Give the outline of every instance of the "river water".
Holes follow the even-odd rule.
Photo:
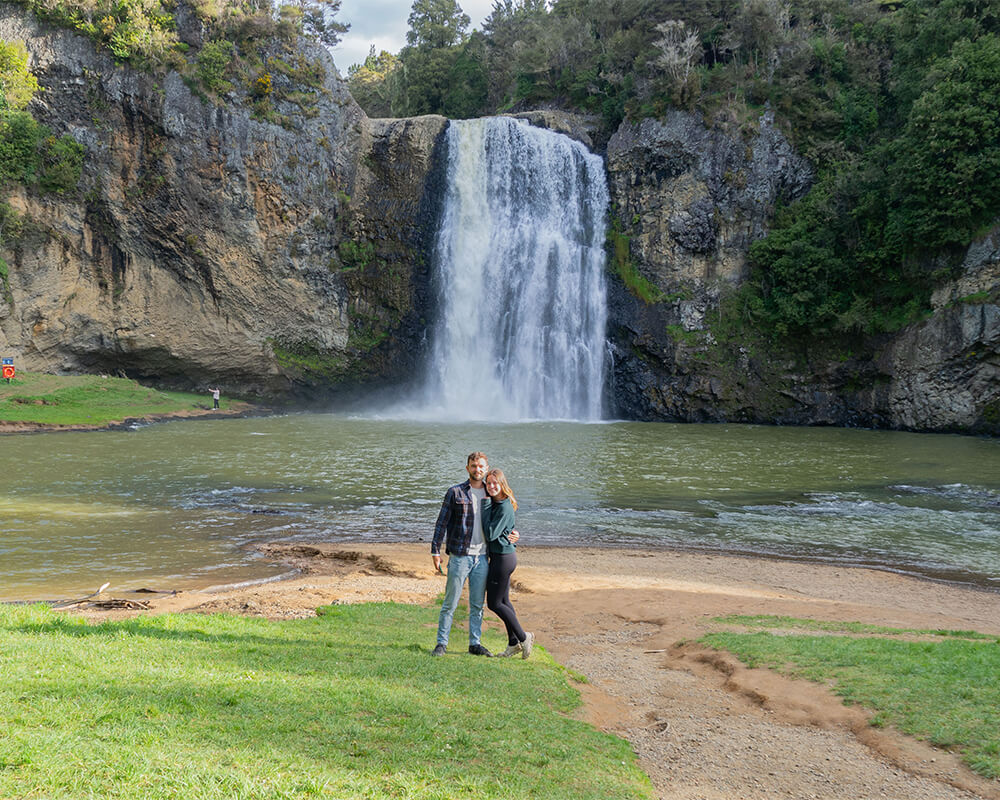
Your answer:
[[[465,455],[479,448],[507,472],[521,506],[518,521],[526,561],[535,545],[677,547],[868,565],[1000,588],[1000,441],[967,437],[837,429],[643,423],[534,422],[515,424],[437,423],[318,414],[301,414],[263,418],[165,423],[127,432],[6,436],[0,442],[0,599],[47,599],[81,596],[110,580],[113,589],[169,589],[261,579],[280,575],[283,569],[253,554],[254,543],[277,540],[429,542],[444,490],[464,478]]]

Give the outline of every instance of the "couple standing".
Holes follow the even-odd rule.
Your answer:
[[[431,655],[440,656],[446,653],[453,616],[467,579],[469,586],[469,654],[488,656],[494,655],[480,643],[483,613],[484,595],[489,608],[504,622],[508,637],[508,647],[499,657],[508,657],[520,653],[523,659],[530,656],[534,640],[533,634],[522,629],[509,598],[510,577],[516,566],[515,546],[520,536],[514,528],[516,501],[502,471],[489,469],[487,455],[478,451],[468,455],[466,469],[470,479],[450,488],[446,494],[435,528],[431,546],[432,561],[436,570],[442,572],[441,544],[445,541],[448,557],[446,591],[440,614],[436,645]]]

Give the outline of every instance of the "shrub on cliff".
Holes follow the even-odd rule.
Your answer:
[[[13,0],[27,7],[38,17],[55,24],[73,29],[95,40],[111,51],[117,60],[144,63],[162,60],[178,43],[173,16],[159,0]]]
[[[38,82],[27,66],[28,54],[23,42],[11,41],[0,41],[0,111],[25,109],[39,88]]]
[[[221,93],[225,92],[232,88],[232,84],[226,79],[228,68],[235,54],[235,45],[229,41],[224,39],[206,43],[196,57],[197,64],[196,73],[203,86],[212,92]]]
[[[83,160],[83,147],[70,136],[55,137],[49,128],[38,123],[29,113],[23,112],[0,113],[0,187],[11,182],[37,187],[46,192],[64,193],[75,188],[81,176]]]
[[[28,54],[23,42],[11,41],[0,41],[0,189],[9,183],[39,186],[43,191],[60,193],[74,189],[80,178],[83,159],[83,147],[70,136],[55,137],[48,128],[38,123],[25,109],[39,89],[37,80],[27,67]],[[0,244],[4,238],[0,228]]]

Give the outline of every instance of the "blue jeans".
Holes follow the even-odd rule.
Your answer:
[[[486,553],[479,556],[449,556],[445,595],[440,614],[436,644],[447,645],[454,612],[459,602],[464,584],[468,579],[469,589],[469,635],[470,647],[480,643],[488,566]]]

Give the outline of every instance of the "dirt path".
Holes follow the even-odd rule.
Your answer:
[[[976,777],[952,755],[890,731],[871,728],[862,712],[848,707],[819,685],[785,679],[767,670],[748,670],[734,660],[703,649],[692,641],[718,627],[711,619],[722,614],[777,614],[835,620],[852,620],[898,627],[973,629],[1000,636],[1000,594],[970,590],[869,570],[697,554],[600,549],[554,549],[521,547],[512,598],[523,622],[557,660],[590,679],[584,686],[584,718],[631,741],[660,797],[675,800],[762,800],[776,798],[947,800],[978,797],[1000,800],[1000,783]],[[443,591],[443,578],[432,574],[426,545],[355,546],[272,546],[270,554],[296,564],[304,574],[294,580],[214,593],[190,592],[154,601],[155,610],[231,611],[279,618],[311,615],[323,603],[380,600],[427,603]],[[494,618],[487,624],[502,629]]]

